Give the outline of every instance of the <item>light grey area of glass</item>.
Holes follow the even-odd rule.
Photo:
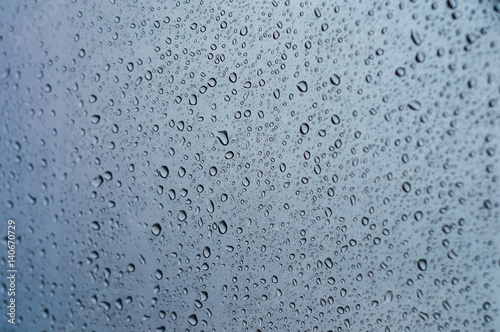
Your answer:
[[[496,1],[254,1],[161,1],[83,0],[5,1],[0,1],[0,218],[16,220],[18,239],[18,326],[11,326],[1,314],[0,329],[9,331],[500,331],[499,109],[500,81],[500,4]],[[7,281],[2,277],[1,298],[5,309]],[[5,276],[7,255],[3,248],[0,268]],[[6,226],[2,226],[2,246],[6,248]]]

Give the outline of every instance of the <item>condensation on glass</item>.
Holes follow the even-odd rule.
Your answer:
[[[13,327],[2,317],[0,328],[6,331],[500,331],[500,261],[499,184],[500,4],[496,1],[282,1],[170,1],[25,0],[0,2],[0,219],[15,219],[19,234],[18,327]],[[7,279],[2,279],[2,302],[6,304]],[[6,252],[0,260],[2,272],[6,270]]]

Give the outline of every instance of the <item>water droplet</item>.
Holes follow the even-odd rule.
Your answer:
[[[341,81],[340,76],[339,76],[336,74],[335,74],[330,77],[330,81],[333,85],[337,86],[339,85]]]
[[[188,321],[190,325],[194,326],[198,324],[198,319],[196,315],[197,314],[193,314],[188,317]]]
[[[419,260],[418,260],[417,264],[418,268],[422,271],[426,271],[427,267],[427,263],[426,259],[421,259]]]
[[[218,131],[217,137],[220,143],[225,146],[229,144],[229,139],[227,131],[223,130],[224,131]]]
[[[421,38],[419,33],[415,30],[411,30],[411,38],[413,42],[416,46],[420,46],[422,42],[422,38]]]
[[[218,223],[218,229],[221,234],[225,234],[227,231],[227,225],[225,221],[223,220]]]
[[[169,174],[169,170],[167,166],[161,166],[159,170],[159,173],[162,178],[167,178]],[[175,174],[174,172],[174,176],[175,178]]]
[[[193,106],[197,104],[197,96],[195,94],[191,94],[189,97],[189,101],[188,99],[189,105],[191,105]]]
[[[203,251],[203,255],[205,258],[209,258],[211,254],[211,251],[209,247],[204,247]]]
[[[158,236],[160,233],[162,229],[161,225],[157,223],[156,223],[152,226],[151,230],[152,234],[156,236]]]
[[[302,81],[297,84],[297,88],[300,89],[298,90],[304,93],[307,92],[308,88],[307,82],[303,81]]]
[[[405,76],[406,72],[405,68],[401,67],[400,67],[396,69],[395,73],[398,77],[402,77]]]
[[[317,6],[314,10],[314,13],[317,18],[320,18],[321,16],[321,12],[319,8]]]
[[[413,100],[409,102],[408,105],[409,108],[414,111],[419,111],[421,108],[421,104],[420,102],[416,100]]]
[[[302,123],[300,127],[300,133],[304,135],[308,133],[309,131],[309,125],[306,123]]]
[[[335,114],[331,116],[331,121],[334,125],[338,125],[340,122],[340,117],[337,115]]]
[[[180,210],[177,217],[179,221],[185,221],[187,218],[187,214],[184,210]]]
[[[156,279],[159,280],[161,280],[163,277],[163,272],[161,270],[157,269],[155,272],[155,274],[154,274]]]

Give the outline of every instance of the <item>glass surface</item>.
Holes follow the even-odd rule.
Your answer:
[[[0,261],[2,312],[0,331],[500,331],[499,108],[500,82],[500,5],[498,1],[249,1],[160,1],[84,0],[0,1],[0,206],[2,253]],[[7,222],[10,218],[16,223],[16,326],[8,322]]]

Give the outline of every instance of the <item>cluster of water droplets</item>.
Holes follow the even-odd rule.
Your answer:
[[[493,331],[499,327],[500,292],[499,157],[500,25],[498,3],[490,1],[399,1],[395,2],[257,1],[56,1],[0,4],[0,98],[2,113],[0,124],[0,218],[16,220],[19,227],[19,326],[24,331]]]

